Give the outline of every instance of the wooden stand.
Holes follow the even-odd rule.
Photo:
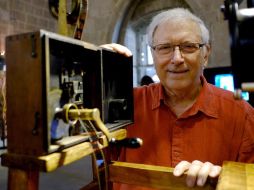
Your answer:
[[[48,155],[35,157],[36,156],[20,155],[21,154],[6,153],[2,155],[2,165],[9,168],[8,173],[8,190],[37,190],[39,182],[39,172],[50,172],[62,166],[67,165],[93,153],[94,151],[93,145],[89,142],[85,142],[80,144],[79,144],[63,150],[60,152],[53,153]],[[126,129],[120,129],[115,131],[111,132],[112,136],[117,140],[121,140],[126,138]],[[103,136],[100,138],[100,142],[103,148],[108,147],[108,143],[106,138],[107,137]],[[96,175],[94,178],[96,179]]]
[[[85,142],[66,149],[60,152],[54,153],[44,156],[35,157],[31,156],[6,153],[2,155],[2,165],[8,167],[8,190],[37,190],[39,183],[39,172],[50,172],[60,167],[71,163],[95,152],[90,142]],[[111,162],[108,167],[108,183],[122,183],[154,188],[159,189],[181,190],[190,189],[185,184],[185,180],[186,176],[178,177],[173,177],[173,169],[168,167],[156,166],[140,164],[136,164],[123,162]],[[254,189],[254,164],[248,164],[232,162],[225,162],[223,165],[222,171],[217,185],[216,190],[225,190]],[[126,129],[121,129],[116,131],[112,132],[113,136],[118,140],[126,138]],[[94,181],[82,188],[82,190],[98,190],[97,178],[94,174]],[[208,179],[208,183],[203,187],[197,187],[191,188],[192,190],[199,189],[210,190],[215,189],[214,184],[211,184]],[[105,136],[101,136],[101,143],[104,148],[109,147]],[[109,185],[109,190],[111,186]]]

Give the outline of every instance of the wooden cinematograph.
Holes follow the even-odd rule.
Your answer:
[[[26,166],[33,170],[38,167],[34,161],[29,161],[29,158],[38,159],[42,156],[49,156],[53,153],[57,153],[61,155],[66,149],[80,144],[89,142],[91,145],[83,145],[89,149],[83,151],[86,153],[75,153],[81,155],[88,155],[94,152],[98,152],[112,141],[124,139],[126,135],[124,128],[133,122],[133,108],[132,91],[133,87],[132,76],[132,59],[116,53],[85,42],[42,30],[34,32],[9,36],[6,40],[6,63],[8,68],[7,75],[7,103],[8,151],[7,155],[3,157],[2,164],[11,167],[15,167],[19,168],[19,163],[14,163],[17,158],[21,162],[22,168]],[[68,163],[64,160],[58,166]],[[53,156],[52,158],[56,163],[58,159]],[[65,158],[68,159],[73,161],[73,158]]]
[[[7,77],[7,94],[8,100],[7,104],[8,110],[7,116],[8,136],[8,152],[2,156],[2,164],[9,167],[9,176],[8,189],[38,189],[38,176],[39,171],[47,172],[91,154],[95,155],[99,154],[103,155],[102,149],[112,141],[117,141],[126,138],[126,132],[124,128],[133,122],[133,108],[132,91],[133,87],[132,76],[132,59],[116,53],[79,40],[81,36],[85,21],[86,9],[83,5],[88,1],[73,1],[76,12],[68,17],[76,24],[73,38],[64,36],[66,33],[62,33],[63,24],[59,23],[59,31],[60,35],[43,30],[6,37],[6,62],[8,66]],[[64,4],[63,0],[58,3],[60,13],[65,12],[60,9]],[[49,1],[49,5],[52,11],[52,1]],[[55,14],[59,13],[55,8]]]
[[[100,113],[100,117],[108,129],[115,129],[123,127],[133,122],[132,79],[132,57],[128,58],[122,55],[103,49],[91,44],[46,31],[41,30],[36,32],[15,35],[7,37],[6,42],[6,62],[8,66],[7,77],[7,104],[8,110],[7,114],[8,138],[8,151],[14,153],[33,155],[43,155],[48,154],[78,143],[87,140],[87,137],[78,134],[84,130],[77,118],[83,119],[81,114],[85,114],[84,108],[92,109],[97,108]],[[71,118],[69,115],[74,110],[79,113],[76,118]]]

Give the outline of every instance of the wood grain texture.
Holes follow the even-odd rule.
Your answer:
[[[254,164],[250,164],[235,162],[224,162],[223,164],[222,171],[221,175],[220,175],[216,190],[253,190],[254,188]]]
[[[13,190],[34,190],[38,189],[39,183],[39,172],[34,170],[22,170],[10,168],[8,172],[8,189]]]

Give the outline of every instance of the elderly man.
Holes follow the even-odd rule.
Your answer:
[[[202,186],[204,185],[208,177],[218,177],[220,173],[222,163],[226,160],[244,162],[254,162],[254,109],[246,102],[242,100],[235,100],[232,92],[220,89],[208,83],[203,75],[203,70],[208,63],[208,58],[210,54],[209,33],[203,21],[185,9],[180,8],[176,8],[161,13],[155,16],[148,29],[149,44],[151,47],[155,68],[161,83],[154,84],[134,89],[134,104],[135,124],[127,129],[130,137],[137,136],[143,139],[143,147],[134,150],[124,149],[121,155],[121,159],[125,161],[139,163],[168,166],[175,167],[174,172],[174,176],[180,176],[185,172],[187,172],[186,184],[191,187],[195,185]],[[131,53],[126,47],[117,44],[107,44],[102,47],[109,48],[130,57]],[[131,187],[123,184],[120,189],[135,189],[135,187]],[[143,189],[139,187],[137,189]]]

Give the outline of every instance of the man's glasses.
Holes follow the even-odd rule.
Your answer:
[[[162,55],[166,55],[174,53],[175,47],[179,47],[179,50],[184,54],[188,54],[193,53],[199,49],[206,44],[197,43],[193,43],[187,42],[189,43],[184,43],[176,45],[170,44],[171,43],[159,44],[151,47],[157,54]]]

